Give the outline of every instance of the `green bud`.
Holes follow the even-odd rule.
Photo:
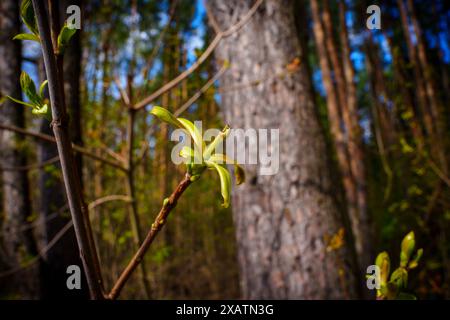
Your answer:
[[[388,254],[385,250],[384,252],[379,253],[376,259],[376,265],[379,267],[380,271],[380,281],[381,285],[385,285],[387,283],[390,271],[390,259]]]
[[[412,254],[415,247],[415,236],[413,231],[410,231],[404,238],[401,244],[401,246],[400,263],[401,267],[406,267]]]

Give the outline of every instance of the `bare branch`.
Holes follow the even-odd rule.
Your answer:
[[[203,0],[203,6],[205,7],[208,20],[213,28],[216,34],[222,33],[222,31],[217,21],[212,13],[208,4],[207,1]]]
[[[56,143],[55,138],[49,135],[30,131],[13,125],[0,124],[0,129],[7,130],[19,133],[25,135],[33,137],[47,142]],[[104,163],[119,169],[125,172],[128,170],[120,163],[115,162],[108,159],[100,156],[89,150],[83,147],[73,144],[72,143],[73,150],[89,157],[93,159]]]
[[[128,95],[124,89],[122,87],[120,81],[117,76],[115,78],[114,76],[114,81],[118,89],[122,100],[127,107],[131,106],[130,105],[130,99]]]
[[[59,161],[59,156],[56,156],[52,158],[45,161],[41,163],[32,164],[23,166],[5,167],[0,167],[0,171],[27,171],[35,169],[39,169],[55,163]]]
[[[187,69],[176,77],[161,87],[153,93],[139,102],[133,107],[136,109],[141,109],[159,97],[166,92],[170,90],[177,85],[186,78],[198,68],[212,53],[216,48],[222,39],[231,35],[245,25],[256,11],[263,1],[264,0],[257,0],[247,14],[238,22],[225,31],[218,33],[204,52],[198,59],[198,60]]]
[[[183,180],[179,184],[175,190],[163,205],[160,211],[150,229],[144,241],[138,250],[122,273],[113,287],[107,298],[113,300],[118,297],[123,287],[142,260],[149,247],[157,235],[164,225],[170,212],[175,208],[178,200],[183,193],[188,187],[191,184],[190,175],[186,174]]]
[[[95,200],[88,205],[89,210],[91,210],[98,206],[108,202],[115,201],[123,201],[128,203],[132,201],[132,198],[128,196],[124,195],[109,195],[104,197],[103,197]]]

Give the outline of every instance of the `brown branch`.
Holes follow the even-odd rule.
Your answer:
[[[103,204],[107,202],[114,201],[118,201],[131,202],[132,200],[132,198],[128,196],[124,195],[109,195],[97,199],[92,202],[88,205],[88,209],[91,210],[98,206]]]
[[[171,3],[172,8],[170,9],[169,18],[166,24],[163,29],[158,36],[158,38],[146,64],[141,73],[144,80],[147,79],[149,71],[152,69],[155,60],[161,46],[163,42],[164,36],[168,29],[173,19],[178,2],[177,0],[176,0]]]
[[[186,174],[183,180],[180,182],[175,190],[167,200],[165,200],[161,209],[142,244],[129,263],[117,280],[107,298],[113,300],[117,298],[125,284],[142,260],[149,247],[152,243],[156,236],[162,228],[167,220],[167,218],[173,208],[175,208],[178,200],[183,193],[188,187],[191,184],[190,175]]]
[[[29,131],[25,129],[16,126],[4,124],[0,124],[0,129],[12,131],[18,133],[36,138],[47,142],[56,143],[56,139],[51,136],[46,134]],[[117,162],[112,161],[106,158],[102,157],[87,149],[78,145],[72,144],[73,150],[89,157],[93,159],[104,163],[126,172],[127,170],[123,165]]]
[[[215,33],[218,34],[222,32],[222,31],[217,21],[212,13],[207,1],[204,0],[203,3],[204,8],[206,9],[206,13],[209,21]]]
[[[12,275],[13,274],[30,267],[34,265],[37,261],[38,262],[41,257],[43,258],[48,251],[59,241],[62,237],[72,226],[72,221],[69,221],[52,239],[43,249],[39,251],[38,255],[29,260],[23,264],[19,266],[5,271],[0,273],[0,278]]]
[[[256,11],[263,1],[264,0],[257,0],[249,11],[242,18],[242,19],[232,26],[225,31],[218,33],[204,52],[197,60],[194,64],[193,64],[187,69],[176,77],[161,87],[153,93],[136,104],[134,106],[135,109],[141,109],[159,97],[166,92],[170,90],[177,85],[186,78],[198,68],[212,53],[216,48],[221,40],[231,35],[237,31],[246,24]]]
[[[45,161],[41,163],[37,163],[23,166],[4,167],[0,167],[0,171],[27,171],[35,169],[39,169],[55,163],[59,161],[59,156],[56,156],[52,158]]]
[[[199,99],[201,95],[205,93],[224,73],[228,68],[227,64],[224,64],[218,72],[212,77],[190,98],[180,107],[173,114],[177,117],[183,113],[185,111],[194,103]]]
[[[52,114],[52,126],[56,142],[62,170],[64,183],[70,211],[83,265],[92,299],[103,299],[103,287],[98,260],[91,230],[87,209],[84,205],[82,193],[74,164],[72,143],[71,143],[68,130],[68,118],[64,101],[64,93],[62,79],[62,69],[58,70],[57,58],[54,53],[49,23],[49,18],[48,13],[42,0],[32,0],[38,26],[41,42],[41,46],[48,83],[48,88]]]
[[[128,95],[124,89],[121,85],[120,81],[117,76],[115,78],[114,76],[114,81],[118,89],[122,100],[127,107],[129,107],[131,102],[130,103],[130,99]]]

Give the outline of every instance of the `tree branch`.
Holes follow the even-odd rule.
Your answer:
[[[188,187],[191,184],[190,175],[186,174],[183,180],[179,183],[177,187],[168,199],[164,201],[164,203],[161,209],[142,244],[127,266],[119,277],[112,289],[106,298],[113,300],[118,297],[123,287],[142,260],[149,247],[152,243],[156,236],[162,228],[167,220],[167,218],[173,208],[175,208],[178,200],[183,193]]]
[[[41,163],[37,163],[23,166],[4,167],[0,167],[0,171],[27,171],[35,169],[39,169],[47,166],[57,162],[59,161],[59,156],[56,156],[52,158],[45,161]]]
[[[187,69],[175,78],[164,85],[157,90],[153,93],[136,104],[134,106],[135,109],[141,109],[159,97],[166,92],[170,90],[177,85],[186,78],[198,68],[212,53],[218,45],[221,40],[231,35],[237,31],[246,24],[256,11],[263,1],[264,0],[257,0],[250,10],[244,16],[241,20],[223,32],[217,33],[215,37],[207,48],[204,52],[198,59],[198,60]]]
[[[72,144],[73,150],[89,157],[93,159],[104,163],[126,172],[127,170],[123,165],[117,162],[112,161],[106,158],[102,157],[87,149],[78,145]],[[53,143],[56,143],[56,139],[50,135],[29,131],[25,129],[12,125],[0,124],[0,129],[7,130],[30,136],[38,139]]]
[[[88,205],[88,209],[91,210],[98,206],[103,204],[107,202],[114,201],[118,201],[131,202],[132,200],[132,198],[128,196],[124,195],[109,195],[97,199],[92,202]]]

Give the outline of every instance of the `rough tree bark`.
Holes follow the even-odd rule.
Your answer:
[[[336,204],[334,197],[335,189],[330,177],[324,136],[319,124],[317,114],[306,84],[307,75],[304,67],[284,77],[273,77],[285,69],[287,64],[301,53],[294,23],[292,1],[265,0],[250,21],[237,33],[222,41],[216,51],[216,59],[230,61],[231,68],[223,77],[222,85],[226,87],[231,85],[238,86],[255,79],[266,79],[253,88],[228,92],[222,95],[222,104],[226,119],[233,128],[279,128],[279,147],[280,165],[278,173],[272,176],[257,175],[260,165],[246,166],[248,177],[247,182],[233,194],[233,208],[237,238],[242,290],[245,298],[302,298],[306,299],[347,298],[357,298],[354,251],[348,240],[340,246],[330,246],[330,238],[337,238],[340,230],[349,230],[343,224],[344,219]],[[216,0],[211,3],[212,11],[222,29],[226,29],[250,9],[252,2],[235,0],[225,1]]]
[[[27,171],[18,170],[14,171],[4,170],[2,174],[2,180],[3,210],[4,218],[2,226],[2,239],[7,255],[6,259],[10,268],[17,267],[31,257],[37,254],[36,244],[31,229],[23,230],[31,213],[31,204]],[[0,2],[0,95],[9,95],[17,99],[22,99],[19,77],[21,70],[21,42],[12,39],[16,34],[20,33],[19,2],[15,0],[6,0]],[[26,154],[23,149],[24,138],[20,135],[7,131],[0,131],[0,143],[1,147],[0,158],[0,166],[7,167],[24,166],[26,162]],[[18,272],[14,275],[12,284],[21,298],[31,299],[39,297],[39,265]],[[24,107],[6,99],[0,109],[0,122],[4,124],[10,124],[21,127],[25,126]]]

